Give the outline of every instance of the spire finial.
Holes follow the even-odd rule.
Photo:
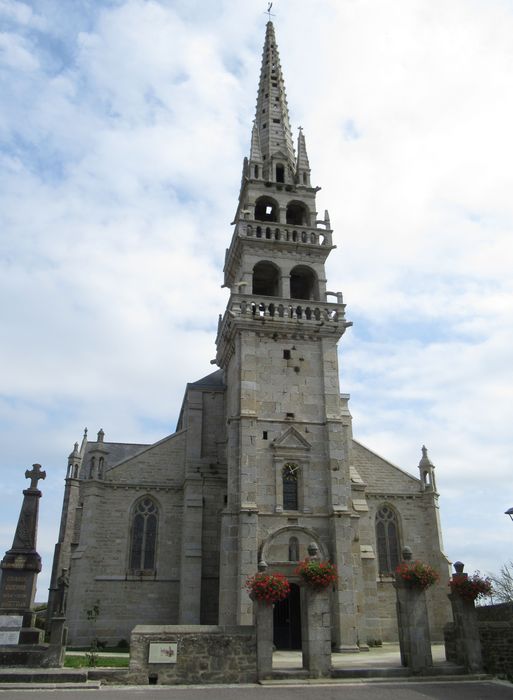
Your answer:
[[[425,445],[422,445],[421,452],[422,450],[422,457],[419,466],[433,466],[431,461],[428,455],[428,451]]]
[[[268,2],[268,6],[266,12],[268,15],[268,21],[271,21],[271,16],[275,16],[271,11],[273,4],[273,2]]]

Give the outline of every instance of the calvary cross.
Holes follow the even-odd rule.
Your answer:
[[[29,489],[37,489],[37,484],[40,479],[46,479],[46,472],[41,470],[41,464],[33,464],[33,469],[30,471],[26,470],[25,474],[25,478],[31,478],[31,483]]]

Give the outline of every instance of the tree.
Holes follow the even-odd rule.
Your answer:
[[[491,579],[493,586],[493,595],[496,600],[503,603],[509,602],[513,602],[513,559],[501,566],[500,573],[496,575],[492,574],[488,577]]]

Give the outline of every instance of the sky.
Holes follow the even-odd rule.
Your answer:
[[[218,314],[224,311],[229,291],[221,288],[224,253],[230,242],[244,156],[248,155],[266,21],[265,2],[230,0],[0,0],[0,557],[11,545],[26,482],[23,472],[37,461],[45,470],[37,549],[44,560],[36,598],[45,601],[58,529],[68,454],[87,426],[91,437],[102,427],[107,441],[151,443],[174,431],[186,383],[212,372]],[[424,443],[436,468],[445,550],[451,561],[462,560],[468,571],[495,572],[513,556],[513,525],[503,512],[513,505],[513,182],[513,1],[497,0],[275,0],[272,10],[294,133],[304,129],[319,212],[329,209],[336,247],[327,261],[328,289],[343,292],[347,318],[354,322],[339,345],[341,392],[350,393],[355,438],[415,476]]]

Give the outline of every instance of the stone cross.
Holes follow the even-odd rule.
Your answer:
[[[46,477],[46,472],[41,470],[41,464],[33,464],[33,469],[30,471],[26,470],[25,474],[25,478],[31,478],[31,483],[29,489],[32,490],[37,489],[38,480],[43,479],[43,481]]]

